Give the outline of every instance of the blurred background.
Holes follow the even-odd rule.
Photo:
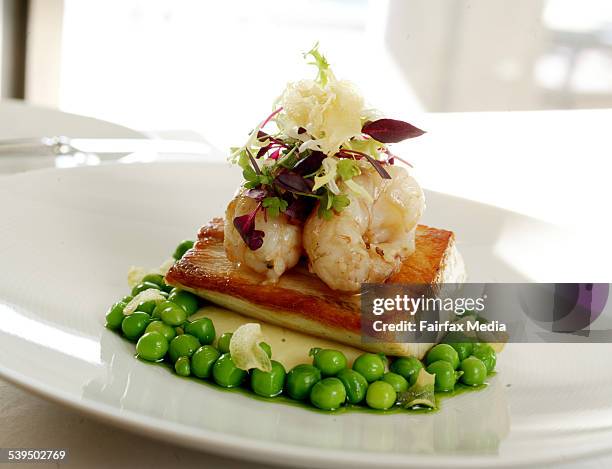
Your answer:
[[[235,0],[213,1],[191,0],[0,0],[1,96],[108,120],[136,129],[191,129],[222,149],[241,141],[253,125],[264,117],[288,80],[297,80],[314,74],[304,64],[301,54],[318,41],[339,77],[354,80],[372,105],[391,115],[409,116],[423,112],[492,111],[612,107],[612,0]]]

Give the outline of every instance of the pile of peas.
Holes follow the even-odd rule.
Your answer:
[[[166,285],[161,274],[149,274],[125,297],[109,309],[106,315],[106,327],[121,333],[125,338],[136,343],[137,357],[150,362],[170,362],[179,376],[192,376],[211,381],[224,388],[246,386],[259,396],[271,398],[282,394],[297,401],[309,402],[317,408],[328,411],[336,410],[345,405],[364,405],[377,410],[388,410],[396,405],[399,395],[415,384],[419,371],[425,367],[427,372],[435,375],[435,392],[452,392],[458,382],[468,386],[483,385],[488,374],[494,370],[496,359],[495,351],[487,344],[459,341],[451,335],[442,343],[432,348],[425,357],[425,364],[414,357],[397,358],[390,364],[385,354],[365,353],[359,356],[349,369],[346,357],[341,351],[315,348],[311,350],[312,364],[299,364],[287,373],[282,363],[272,360],[272,371],[266,372],[257,369],[246,371],[236,367],[228,350],[232,333],[224,333],[218,338],[215,346],[216,333],[214,325],[209,318],[189,319],[200,307],[200,299],[191,293]],[[151,288],[158,289],[167,300],[158,303],[151,301],[141,303],[131,315],[123,315],[123,309],[136,294]],[[174,258],[179,260],[193,245],[193,241],[184,241],[175,249]],[[272,352],[269,345],[262,341],[261,346],[272,359]]]

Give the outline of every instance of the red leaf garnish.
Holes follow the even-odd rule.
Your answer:
[[[262,174],[260,169],[255,159],[247,147],[246,151],[252,166],[254,170],[257,175],[261,175]]]
[[[364,154],[364,156],[368,161],[375,169],[383,179],[392,179],[391,175],[384,168],[381,163],[370,156],[371,155]]]
[[[254,251],[260,248],[263,244],[263,239],[265,235],[263,231],[255,229],[255,218],[258,211],[261,207],[261,203],[259,203],[255,209],[251,212],[241,216],[235,217],[233,221],[234,226],[241,236],[244,241],[250,249]]]
[[[280,152],[281,148],[278,148],[273,152],[269,155],[270,160],[271,159],[276,160],[279,158],[280,154]]]
[[[256,158],[260,158],[265,155],[268,150],[270,149],[273,144],[274,143],[270,143],[262,147],[261,147],[257,153]]]
[[[325,156],[322,152],[314,151],[307,157],[299,161],[293,169],[297,173],[301,175],[308,175],[313,173],[320,167]]]
[[[370,136],[376,140],[383,143],[396,143],[411,138],[417,137],[424,134],[426,132],[408,123],[399,120],[389,119],[380,119],[375,121],[366,123],[362,128],[362,132]]]
[[[295,198],[289,202],[288,206],[284,213],[286,214],[290,222],[294,224],[300,224],[304,222],[308,217],[312,210],[316,201],[316,199],[309,197],[302,196]]]
[[[313,185],[313,181],[305,178],[295,172],[291,171],[286,171],[279,174],[275,177],[274,181],[277,186],[281,188],[292,192],[303,193],[310,193]]]
[[[263,142],[267,139],[269,139],[271,143],[279,145],[284,147],[287,148],[287,144],[286,144],[281,140],[270,135],[260,130],[257,135],[258,140]]]

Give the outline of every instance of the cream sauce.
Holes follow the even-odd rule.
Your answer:
[[[226,332],[232,332],[242,325],[248,323],[260,323],[264,340],[272,347],[272,358],[283,364],[287,371],[296,365],[306,363],[312,363],[312,357],[307,356],[311,348],[316,347],[339,350],[346,355],[350,367],[355,358],[364,352],[356,348],[328,340],[319,338],[256,320],[214,305],[208,305],[203,307],[189,319],[193,320],[201,317],[206,317],[212,320],[214,324],[217,338]]]

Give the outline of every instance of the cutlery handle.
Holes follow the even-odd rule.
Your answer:
[[[3,140],[0,141],[0,155],[12,155],[10,156],[25,155],[34,156],[36,155],[47,156],[67,154],[71,152],[72,148],[70,144],[70,140],[66,137],[45,137],[43,138],[30,138]]]

